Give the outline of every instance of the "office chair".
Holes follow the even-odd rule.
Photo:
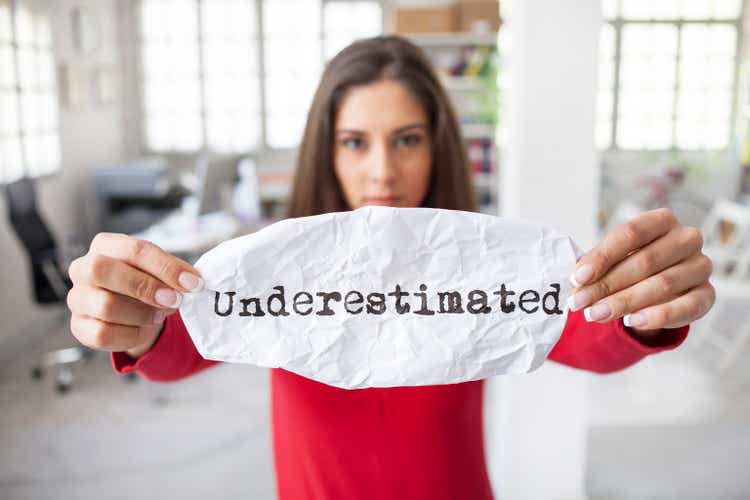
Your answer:
[[[72,283],[60,263],[60,257],[57,244],[37,208],[35,187],[31,179],[24,178],[5,185],[5,190],[8,214],[11,225],[28,256],[30,271],[33,282],[33,291],[35,302],[41,306],[61,303],[65,304],[68,291],[72,288]],[[56,390],[61,393],[65,393],[71,388],[73,380],[72,365],[80,361],[88,362],[92,358],[94,350],[83,346],[76,346],[53,351],[44,354],[39,364],[32,367],[31,376],[36,380],[42,380],[46,369],[56,367]]]

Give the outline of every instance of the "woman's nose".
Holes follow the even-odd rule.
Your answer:
[[[368,171],[370,179],[374,182],[383,183],[390,183],[396,178],[396,165],[392,154],[387,144],[376,144],[371,149],[371,156]]]

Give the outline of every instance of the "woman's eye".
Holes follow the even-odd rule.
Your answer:
[[[396,141],[397,146],[403,146],[410,147],[419,144],[421,140],[421,136],[414,134],[410,134],[412,135],[407,135],[398,137]]]
[[[351,138],[346,138],[341,141],[344,146],[349,149],[359,149],[364,146],[364,142],[361,138],[355,137],[349,137]]]

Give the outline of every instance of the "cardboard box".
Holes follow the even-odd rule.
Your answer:
[[[449,32],[456,31],[457,23],[457,10],[455,5],[442,5],[444,6],[424,7],[396,7],[392,12],[392,27],[394,32],[403,34],[408,33],[428,33]]]
[[[483,31],[495,32],[499,30],[501,23],[499,12],[499,1],[495,0],[462,0],[458,5],[458,29],[462,31],[484,32]]]

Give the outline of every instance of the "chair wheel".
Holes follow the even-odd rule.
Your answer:
[[[55,388],[58,393],[63,394],[69,392],[72,385],[73,379],[73,374],[69,367],[62,366],[58,371],[56,377],[56,381]]]
[[[30,372],[31,379],[35,381],[40,381],[44,376],[44,371],[42,367],[40,366],[33,366]]]
[[[95,353],[95,351],[91,350],[84,350],[82,356],[85,363],[89,363],[93,358]]]
[[[130,372],[124,375],[124,377],[126,382],[129,383],[134,383],[138,378],[136,373],[134,372]]]
[[[58,381],[55,386],[56,391],[61,394],[63,394],[68,393],[71,387],[72,386],[68,383]]]

